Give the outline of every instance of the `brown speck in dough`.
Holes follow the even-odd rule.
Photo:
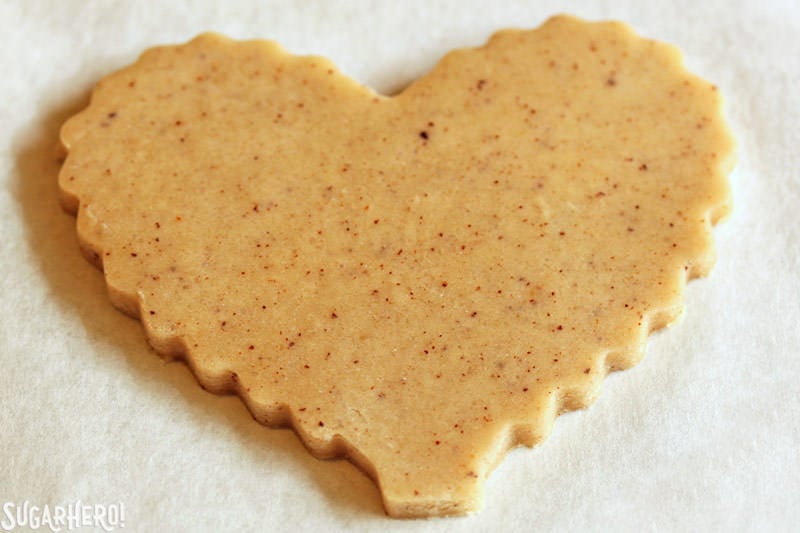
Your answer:
[[[713,261],[709,226],[727,213],[733,149],[716,87],[687,73],[675,49],[640,38],[623,24],[586,22],[561,15],[532,31],[501,32],[483,47],[455,52],[396,96],[379,96],[343,75],[325,59],[293,56],[272,44],[205,34],[184,45],[156,48],[97,86],[88,108],[64,124],[61,141],[69,151],[59,179],[65,205],[73,212],[85,207],[77,230],[88,257],[104,267],[117,306],[145,319],[147,336],[156,350],[172,353],[181,346],[201,386],[218,393],[236,391],[264,424],[291,423],[314,454],[343,453],[376,478],[387,512],[394,517],[468,513],[481,507],[483,483],[508,447],[536,444],[546,436],[557,413],[591,403],[608,368],[637,363],[647,333],[676,319],[686,279],[707,273]]]

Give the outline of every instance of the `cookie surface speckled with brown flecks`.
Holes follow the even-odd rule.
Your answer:
[[[69,153],[59,177],[65,208],[76,213],[81,248],[103,269],[113,304],[143,322],[149,342],[161,353],[185,358],[204,388],[239,394],[260,423],[292,426],[315,456],[346,456],[377,481],[390,516],[460,515],[480,508],[483,482],[510,446],[535,444],[546,437],[557,413],[590,404],[609,370],[629,367],[641,358],[648,333],[680,315],[686,279],[707,273],[713,261],[710,226],[730,209],[726,176],[733,164],[733,149],[716,88],[686,72],[676,48],[638,37],[625,25],[555,17],[534,31],[500,31],[484,47],[451,52],[428,74],[394,97],[382,97],[348,79],[324,58],[293,56],[267,41],[236,42],[217,35],[205,34],[184,45],[150,49],[133,65],[103,79],[95,88],[90,106],[63,126],[62,141]]]

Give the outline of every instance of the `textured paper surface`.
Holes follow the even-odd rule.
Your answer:
[[[552,531],[793,530],[800,518],[796,500],[800,490],[800,327],[800,152],[796,148],[800,125],[800,8],[794,2],[765,2],[737,8],[718,0],[698,6],[686,1],[658,8],[622,1],[556,3],[498,2],[229,2],[161,3],[62,2],[9,0],[0,4],[0,28],[6,41],[0,51],[0,221],[4,233],[0,248],[0,503],[125,503],[126,530],[216,530],[489,530],[498,527]],[[636,368],[610,377],[594,407],[559,418],[552,436],[540,448],[514,450],[488,480],[484,511],[468,518],[398,522],[384,517],[376,487],[348,462],[313,460],[290,431],[267,429],[252,421],[239,400],[202,392],[182,363],[165,363],[147,347],[139,324],[110,307],[101,275],[78,254],[73,219],[58,208],[54,150],[58,128],[65,118],[85,105],[91,85],[103,75],[130,63],[143,49],[156,44],[182,42],[207,29],[239,38],[270,37],[294,52],[329,56],[345,73],[383,93],[392,93],[430,68],[448,49],[481,44],[493,31],[506,27],[535,27],[552,14],[565,11],[591,20],[621,18],[643,35],[676,44],[683,50],[690,70],[720,86],[739,147],[739,165],[732,178],[735,212],[715,230],[719,260],[710,277],[689,283],[684,320],[651,338],[645,360]]]

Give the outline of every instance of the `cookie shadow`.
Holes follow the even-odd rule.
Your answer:
[[[85,260],[79,250],[75,228],[75,219],[60,208],[57,178],[60,167],[58,144],[59,129],[65,120],[85,107],[89,102],[90,87],[85,82],[68,86],[84,86],[80,94],[66,95],[42,107],[27,129],[18,133],[13,142],[14,165],[12,182],[25,230],[25,236],[34,264],[49,287],[53,300],[67,313],[79,316],[88,337],[114,349],[112,353],[124,353],[125,364],[141,384],[141,394],[170,397],[170,387],[178,390],[183,401],[176,408],[186,410],[200,426],[210,421],[216,425],[232,427],[248,455],[242,459],[275,466],[285,463],[287,471],[307,473],[310,485],[315,485],[329,502],[333,513],[344,517],[353,514],[384,516],[380,495],[374,483],[355,466],[344,460],[318,460],[311,456],[291,430],[268,428],[254,421],[242,402],[234,396],[219,396],[203,391],[186,365],[180,362],[165,362],[147,344],[141,324],[114,309],[108,298],[102,273]],[[84,356],[94,358],[99,365],[110,356],[107,351],[87,350]]]

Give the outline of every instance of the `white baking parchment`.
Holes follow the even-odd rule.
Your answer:
[[[80,513],[81,522],[133,531],[497,531],[797,531],[800,526],[800,7],[796,1],[641,2],[637,0],[556,2],[508,1],[266,2],[260,1],[132,2],[4,0],[0,5],[0,225],[0,531],[28,520],[42,531],[43,509]],[[643,35],[679,45],[690,70],[720,86],[739,149],[739,164],[731,179],[736,211],[714,231],[719,261],[709,277],[688,284],[686,313],[679,323],[652,336],[645,359],[637,368],[610,376],[592,408],[560,417],[551,436],[540,447],[512,451],[487,482],[484,509],[471,517],[400,521],[384,517],[377,488],[349,462],[312,459],[291,431],[265,428],[254,422],[237,399],[204,393],[182,363],[165,363],[147,346],[139,323],[116,312],[107,299],[102,275],[79,255],[73,220],[58,205],[54,148],[60,123],[87,103],[89,89],[100,77],[133,61],[141,51],[153,45],[183,42],[203,31],[214,30],[236,38],[270,38],[294,53],[326,55],[351,77],[383,93],[392,93],[431,68],[448,49],[482,44],[492,32],[507,27],[534,27],[560,11],[595,20],[620,18]]]

